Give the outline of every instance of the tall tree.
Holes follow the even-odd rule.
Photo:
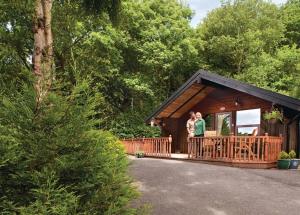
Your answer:
[[[46,70],[47,57],[54,59],[57,57],[49,54],[48,47],[54,50],[58,48],[50,42],[46,45],[47,31],[51,29],[49,23],[49,15],[56,14],[54,5],[70,3],[79,10],[82,2],[68,1],[53,1],[53,7],[41,8],[41,4],[36,4],[37,8],[25,6],[25,2],[38,3],[37,1],[13,1],[5,0],[0,2],[0,82],[4,80],[15,82],[19,86],[9,89],[1,86],[0,96],[0,214],[135,214],[134,210],[129,207],[129,202],[136,194],[132,188],[130,180],[127,175],[127,159],[122,147],[118,140],[110,134],[95,129],[95,118],[101,96],[96,96],[86,81],[79,80],[67,91],[64,85],[57,84],[60,80],[54,81],[55,91],[50,92],[46,74],[51,76],[54,69]],[[44,104],[39,106],[39,112],[36,111],[36,98],[29,75],[25,73],[27,66],[28,56],[32,55],[33,39],[35,39],[35,52],[39,51],[40,67],[35,67],[42,74],[36,74],[37,85],[44,81],[45,85],[38,86],[42,93],[38,101]],[[27,30],[32,26],[32,14],[38,11],[39,17],[33,16],[38,29],[35,36]],[[64,27],[64,17],[59,21],[53,16],[52,28]],[[91,16],[96,17],[99,12],[92,14],[89,10],[79,13],[92,23]],[[61,34],[71,34],[66,37],[72,40],[75,32],[69,32],[62,28]],[[56,41],[65,40],[58,35]],[[62,12],[60,16],[66,16]],[[73,18],[79,15],[75,13]],[[109,23],[108,18],[104,21]],[[105,12],[104,17],[108,17]]]
[[[289,0],[282,8],[282,20],[286,27],[285,34],[286,39],[288,44],[293,44],[293,43],[297,44],[298,48],[300,47],[300,0]]]
[[[51,23],[52,19],[52,10],[53,0],[35,0],[34,11],[34,45],[33,62],[33,66],[34,74],[36,78],[35,83],[37,106],[38,107],[50,89],[53,77],[54,62],[53,51],[53,40]],[[109,16],[115,24],[117,20],[118,11],[120,10],[121,0],[83,0],[79,1],[89,13],[97,13],[108,12]],[[62,3],[65,1],[61,1]]]
[[[230,0],[223,3],[221,7],[214,10],[204,19],[203,23],[198,26],[198,37],[204,41],[204,51],[202,53],[207,63],[211,69],[219,71],[224,74],[231,75],[242,73],[251,58],[255,58],[263,52],[271,53],[275,51],[283,36],[284,26],[280,18],[280,12],[276,5],[262,0]]]
[[[296,48],[296,45],[290,47],[286,45],[277,49],[274,54],[263,53],[258,57],[253,60],[245,70],[245,72],[237,75],[234,77],[236,78],[255,85],[260,87],[281,93],[292,96],[299,97],[297,94],[297,88],[299,88],[300,72],[300,50]]]
[[[176,0],[148,0],[146,1],[128,1],[124,9],[125,19],[122,25],[126,28],[130,35],[129,54],[130,58],[125,57],[126,63],[126,68],[132,73],[143,73],[143,80],[150,82],[153,85],[156,92],[156,100],[160,101],[170,95],[190,73],[199,67],[198,51],[195,46],[200,46],[198,41],[193,38],[193,30],[190,25],[190,21],[192,16],[192,11],[188,6]]]
[[[46,95],[51,86],[53,71],[53,41],[52,30],[51,26],[52,16],[51,12],[53,1],[51,0],[35,0],[34,29],[34,51],[32,59],[33,59],[33,66],[34,74],[36,78],[35,85],[36,93],[37,106],[38,108],[43,99]]]

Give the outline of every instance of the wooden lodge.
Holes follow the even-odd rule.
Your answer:
[[[127,140],[123,141],[128,153],[134,153],[138,150],[144,151],[146,156],[163,157],[172,157],[172,154],[187,154],[187,159],[219,162],[230,165],[239,166],[268,168],[275,165],[278,155],[281,150],[295,150],[299,158],[300,150],[300,100],[263,89],[231,79],[227,78],[205,71],[200,71],[196,73],[185,83],[169,98],[146,119],[147,123],[155,124],[160,126],[162,130],[162,138],[143,138]],[[187,142],[187,134],[186,123],[189,117],[189,111],[201,112],[206,124],[206,132],[204,137],[192,138]],[[282,120],[269,120],[265,119],[264,114],[276,109],[281,113]]]

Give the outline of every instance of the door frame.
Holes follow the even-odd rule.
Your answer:
[[[215,129],[217,132],[218,119],[218,115],[225,114],[229,114],[230,116],[230,121],[229,125],[230,129],[230,133],[234,132],[233,131],[232,126],[233,128],[232,124],[233,120],[233,115],[232,111],[226,111],[222,112],[219,112],[215,113]]]

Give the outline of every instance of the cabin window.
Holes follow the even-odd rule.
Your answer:
[[[259,130],[261,118],[261,109],[250,109],[248,110],[237,111],[236,114],[236,123],[237,135],[247,136],[250,135],[257,135]]]
[[[216,127],[218,137],[219,135],[226,136],[230,135],[231,131],[231,124],[232,116],[231,112],[225,112],[223,113],[217,113],[216,116]]]

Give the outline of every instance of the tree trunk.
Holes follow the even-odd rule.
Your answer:
[[[39,108],[41,103],[47,94],[51,86],[52,79],[53,65],[53,39],[51,27],[51,18],[52,0],[36,0],[35,3],[34,29],[34,44],[33,63],[33,67],[35,78],[35,82],[34,86],[36,91],[36,95],[37,109]]]

